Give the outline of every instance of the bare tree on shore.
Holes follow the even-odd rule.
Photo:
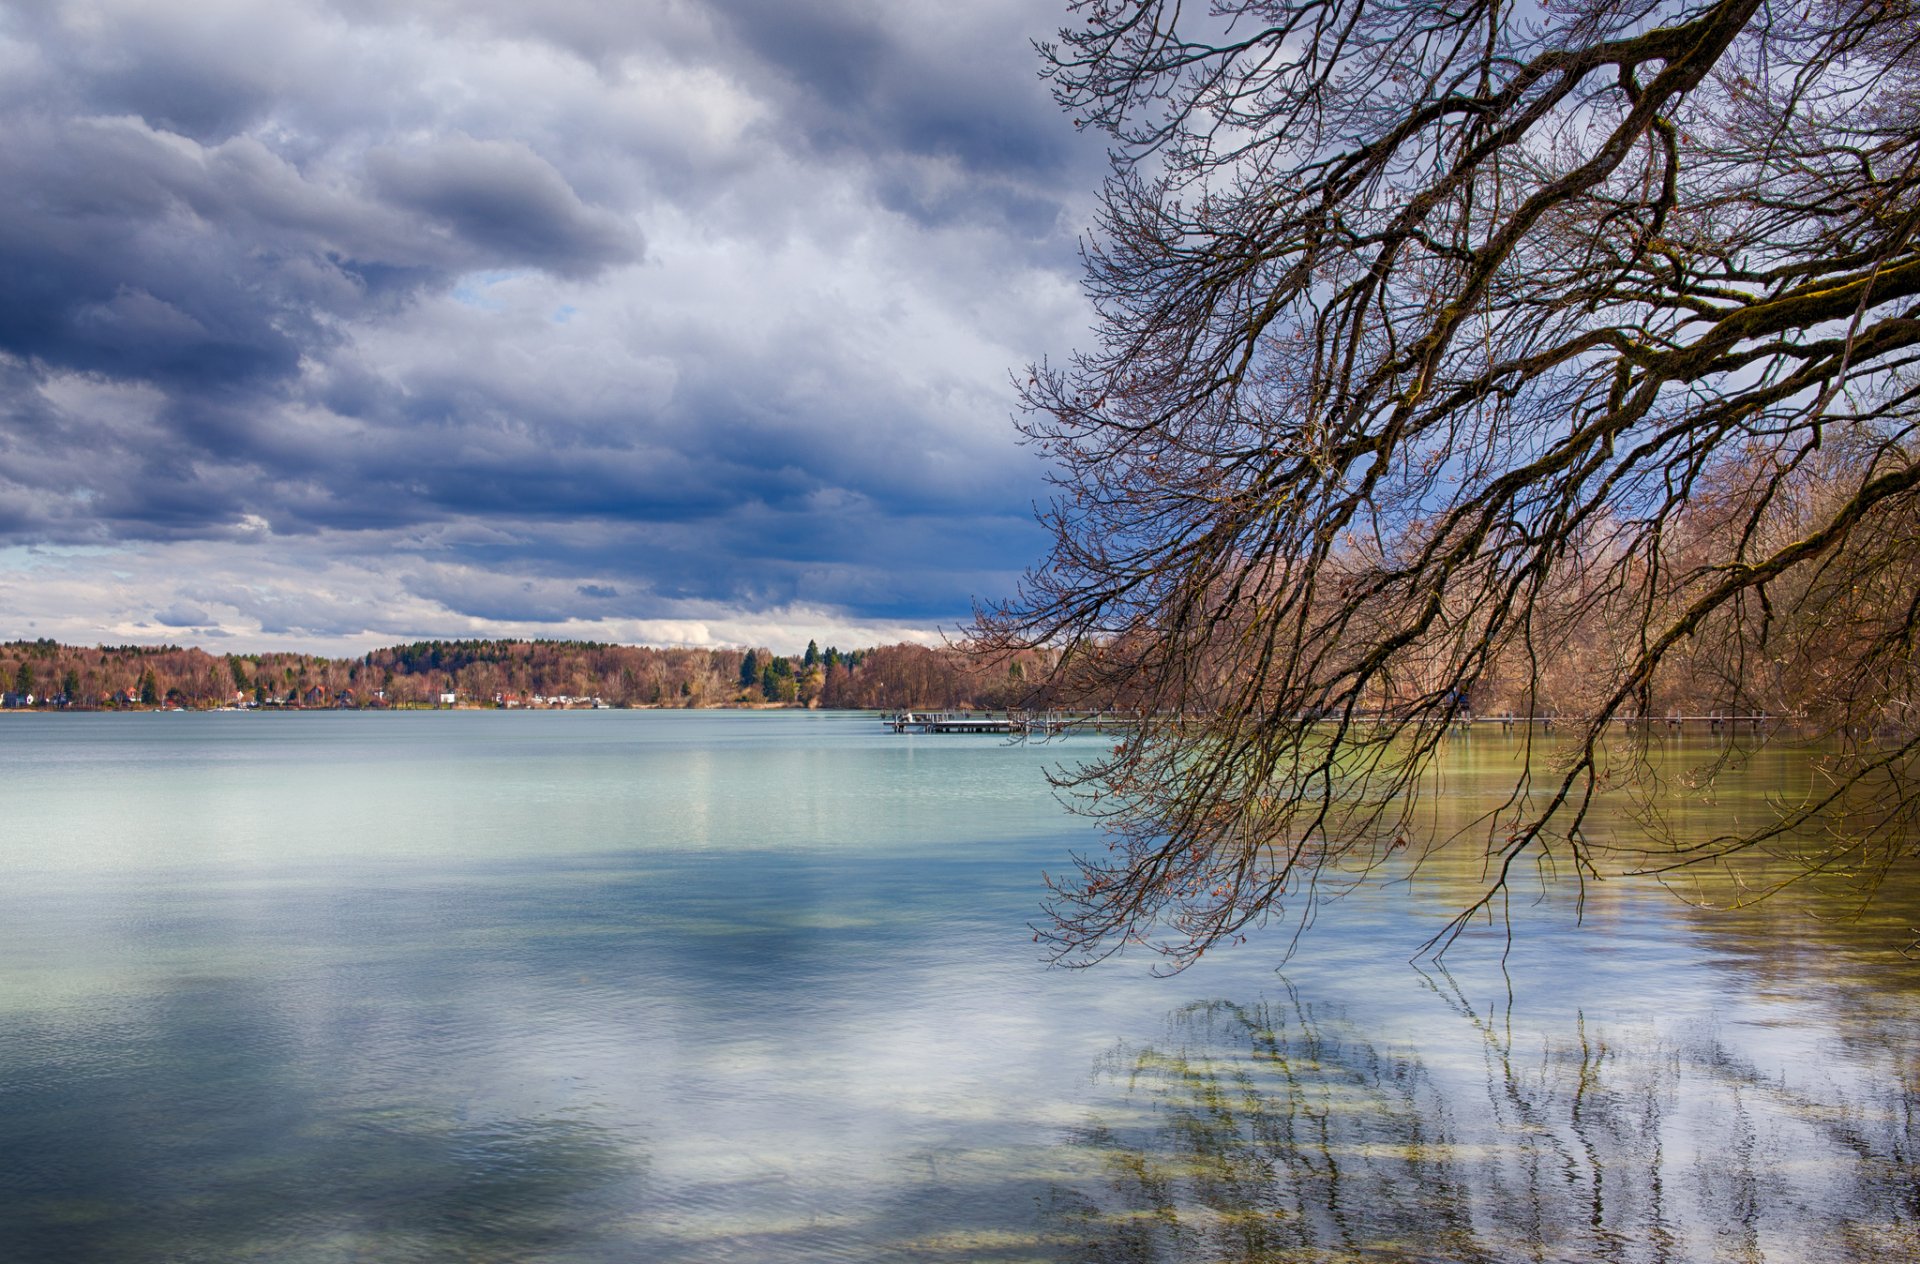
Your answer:
[[[982,646],[1061,648],[1060,685],[1132,697],[1144,719],[1111,754],[1063,777],[1108,828],[1112,845],[1054,887],[1054,951],[1082,963],[1149,933],[1176,967],[1275,911],[1376,871],[1413,837],[1414,806],[1447,724],[1484,696],[1520,713],[1560,711],[1572,736],[1549,771],[1518,772],[1507,804],[1485,820],[1490,902],[1531,862],[1586,881],[1612,862],[1581,829],[1602,786],[1645,767],[1608,736],[1676,697],[1730,711],[1790,709],[1828,739],[1824,787],[1763,825],[1685,842],[1640,864],[1697,865],[1817,824],[1832,836],[1823,864],[1871,872],[1911,853],[1918,812],[1915,631],[1920,628],[1920,470],[1914,437],[1920,310],[1920,7],[1911,0],[1568,0],[1535,8],[1467,0],[1216,0],[1206,12],[1172,0],[1083,0],[1044,62],[1063,107],[1110,137],[1114,164],[1085,253],[1098,342],[1064,363],[1035,365],[1025,385],[1024,430],[1057,471],[1052,553],[1014,600],[981,616]]]

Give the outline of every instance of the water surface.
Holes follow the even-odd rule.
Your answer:
[[[1031,938],[1041,874],[1093,840],[1051,797],[1039,771],[1075,748],[895,734],[850,714],[610,713],[0,715],[0,1259],[37,1261],[1159,1260],[1868,1260],[1920,1255],[1914,965],[1899,954],[1920,914],[1904,873],[1863,919],[1831,891],[1738,913],[1697,911],[1643,881],[1590,890],[1583,925],[1558,886],[1516,905],[1517,940],[1502,969],[1499,931],[1475,932],[1439,969],[1406,960],[1458,905],[1458,873],[1331,905],[1280,972],[1280,932],[1166,980],[1129,957],[1086,972],[1046,969]],[[1446,783],[1460,813],[1513,763],[1512,745],[1474,738]],[[1732,790],[1701,812],[1749,810]]]

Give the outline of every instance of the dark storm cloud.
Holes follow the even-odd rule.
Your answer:
[[[731,33],[769,69],[782,87],[782,125],[802,144],[824,156],[852,155],[874,166],[876,196],[886,208],[934,224],[991,221],[1022,238],[1042,238],[1061,230],[1063,172],[1092,176],[1091,151],[1076,145],[1038,82],[1023,42],[1004,24],[988,22],[959,26],[938,9],[894,7],[849,0],[797,5],[778,0],[714,0]],[[917,160],[950,161],[961,179],[929,179]],[[1024,33],[1047,34],[1044,26]]]
[[[952,155],[974,170],[996,175],[1012,172],[1049,173],[1072,163],[1072,149],[1018,39],[1019,27],[990,21],[956,25],[951,14],[932,7],[890,6],[857,0],[827,0],[798,6],[778,0],[716,0],[714,6],[737,38],[794,90],[789,120],[821,148],[849,146],[882,161],[901,152]]]
[[[21,191],[0,204],[0,349],[47,364],[126,379],[169,381],[185,388],[285,375],[299,360],[298,334],[261,319],[276,299],[298,320],[311,308],[315,287],[290,285],[282,269],[254,267],[230,243],[248,212],[217,175],[144,127],[122,120],[58,120],[16,116],[7,120],[7,142],[0,149],[0,185]],[[249,273],[272,288],[264,295],[244,277]]]
[[[1051,5],[954,6],[713,0],[650,12],[588,3],[239,4],[48,3],[0,12],[0,322],[0,544],[202,542],[266,559],[280,547],[349,553],[374,532],[412,592],[475,618],[564,618],[567,601],[641,618],[674,601],[772,608],[804,600],[900,618],[947,618],[1025,563],[1039,543],[1027,512],[1038,481],[1006,429],[1006,368],[1073,335],[1074,201],[1093,185],[1099,154],[1073,140],[1035,78],[1025,41],[1057,20]],[[439,557],[558,587],[480,592],[408,561]],[[152,598],[140,616],[168,626],[206,626],[222,602]],[[314,611],[283,626],[330,627]]]
[[[366,154],[365,165],[376,189],[391,203],[417,211],[455,233],[496,264],[527,264],[570,276],[590,274],[613,262],[625,262],[638,254],[638,233],[617,215],[585,206],[557,170],[523,144],[455,136],[418,149],[377,148]]]
[[[385,310],[472,267],[529,264],[575,275],[633,257],[638,235],[611,214],[584,206],[552,168],[522,146],[456,137],[422,151],[375,150],[364,156],[372,193],[311,178],[255,139],[235,138],[210,149],[131,119],[51,119],[28,116],[10,119],[8,143],[0,151],[0,183],[22,194],[0,203],[0,349],[48,364],[123,378],[172,381],[189,390],[288,377],[304,353],[326,349],[329,321]]]

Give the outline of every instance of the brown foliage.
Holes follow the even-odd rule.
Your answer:
[[[600,699],[610,706],[694,707],[766,702],[762,690],[739,683],[744,651],[660,648],[576,642],[504,641],[423,642],[377,650],[352,660],[279,652],[221,657],[196,648],[127,646],[83,648],[38,641],[0,645],[0,688],[10,692],[23,664],[34,682],[35,705],[85,709],[166,705],[201,708],[247,702],[308,707],[430,706],[454,692],[462,704],[529,703],[536,698]],[[791,659],[783,696],[794,704],[846,708],[940,708],[1044,705],[1045,695],[1034,686],[1046,676],[1050,659],[1034,650],[986,658],[955,649],[903,644],[838,654],[811,670]],[[154,703],[141,702],[143,677],[152,672]],[[70,698],[62,690],[70,672],[77,686]],[[773,661],[771,651],[756,650],[760,662]]]

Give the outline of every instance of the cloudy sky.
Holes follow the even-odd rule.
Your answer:
[[[1041,467],[1012,431],[1010,373],[1084,340],[1075,248],[1104,159],[1050,101],[1029,45],[1064,20],[1056,0],[0,0],[0,636],[345,652],[417,637],[523,635],[687,644],[858,644],[923,635],[964,621],[973,597],[1003,594],[1045,545],[1031,518]]]

